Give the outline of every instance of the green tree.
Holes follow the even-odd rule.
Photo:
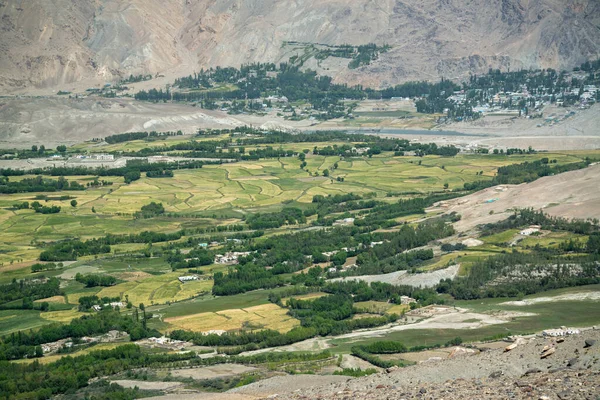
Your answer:
[[[71,200],[70,204],[72,207],[76,207],[78,203],[77,202],[74,198],[73,200]]]

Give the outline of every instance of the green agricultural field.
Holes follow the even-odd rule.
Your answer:
[[[184,301],[176,304],[164,305],[149,307],[149,310],[159,313],[165,318],[170,318],[177,317],[205,312],[217,312],[232,309],[239,309],[267,304],[269,303],[267,295],[271,292],[277,293],[286,289],[284,288],[278,288],[268,291],[260,290],[232,296],[216,297],[209,295],[196,298],[188,301]]]
[[[0,334],[38,327],[53,322],[65,323],[84,314],[76,310],[82,296],[117,297],[137,305],[144,303],[152,313],[161,317],[151,320],[150,325],[164,332],[179,327],[201,331],[223,328],[227,330],[270,328],[284,332],[298,325],[298,321],[288,318],[287,311],[269,303],[269,292],[283,293],[287,288],[260,290],[224,297],[213,297],[213,273],[228,271],[229,266],[213,264],[173,271],[169,257],[176,248],[186,255],[198,241],[222,241],[233,232],[216,228],[242,224],[249,214],[278,212],[284,207],[296,207],[305,210],[314,208],[312,201],[315,195],[357,194],[391,204],[401,198],[443,192],[447,183],[449,189],[462,189],[465,182],[492,179],[500,166],[547,157],[562,163],[581,161],[583,154],[540,154],[516,156],[464,155],[453,157],[427,156],[395,156],[388,151],[377,155],[348,157],[315,155],[309,152],[303,170],[297,157],[207,165],[195,170],[175,170],[172,178],[150,179],[143,174],[139,180],[126,185],[122,177],[107,177],[113,185],[79,191],[7,194],[0,197],[0,285],[26,278],[56,277],[60,279],[61,292],[44,300],[51,302],[50,311],[0,311]],[[167,243],[127,243],[111,245],[110,253],[81,256],[57,269],[31,273],[31,265],[36,262],[41,251],[58,241],[87,240],[113,234],[138,234],[144,231],[171,233],[186,229],[183,238]],[[422,271],[433,271],[455,262],[461,265],[460,274],[465,275],[476,260],[499,253],[518,232],[514,230],[483,238],[484,245],[438,256],[421,266]],[[537,245],[553,247],[564,241],[574,239],[585,243],[587,236],[545,231],[544,235],[528,237],[516,244],[521,251]],[[125,151],[188,140],[179,137],[150,142],[137,141],[97,147],[87,143],[76,148],[82,151]],[[310,231],[318,216],[312,214],[306,224],[285,225],[265,230],[261,236],[250,240],[258,245],[275,236],[302,230]],[[34,201],[40,193],[52,197],[43,204],[61,206],[60,214],[40,214],[31,209],[17,210],[12,205]],[[114,286],[88,288],[73,279],[77,273],[110,275],[118,280]],[[364,312],[386,314],[406,312],[406,306],[393,306],[385,302],[366,302],[355,306]],[[317,143],[285,143],[280,147],[296,151],[350,143],[333,141]],[[161,202],[166,213],[150,218],[139,218],[134,215],[150,202]],[[466,339],[495,334],[501,327],[496,326],[463,333]],[[554,317],[548,316],[522,324],[524,330],[552,323]],[[398,225],[407,223],[413,226],[424,216],[414,214],[395,218]],[[408,344],[419,341],[417,330],[393,334],[393,338],[407,336]],[[197,272],[201,280],[181,283],[177,277]],[[87,175],[67,178],[85,184],[94,178]],[[210,247],[211,251],[229,251],[228,243]],[[456,331],[440,332],[435,338],[455,336]],[[71,206],[70,199],[60,200],[61,195],[77,199],[76,207]],[[377,231],[390,233],[399,227],[391,226]],[[279,275],[289,282],[293,273]],[[253,232],[246,227],[240,234],[249,235]],[[355,217],[363,210],[350,210]],[[10,177],[14,182],[26,177]],[[538,304],[542,314],[546,305]],[[305,296],[313,299],[321,293]],[[591,310],[590,319],[597,315]],[[322,176],[327,169],[330,176]],[[421,332],[427,339],[429,332]],[[344,214],[336,211],[331,216]]]
[[[40,312],[32,310],[0,310],[0,336],[8,335],[19,330],[34,329],[51,322],[40,317]]]
[[[0,201],[0,265],[34,260],[38,253],[32,244],[71,238],[87,239],[113,233],[126,234],[147,230],[171,232],[187,227],[209,226],[224,223],[210,218],[242,218],[246,212],[277,209],[288,202],[307,206],[315,195],[343,194],[348,193],[364,194],[373,192],[385,200],[388,193],[426,193],[443,190],[445,183],[452,189],[461,188],[467,182],[491,178],[499,166],[546,157],[565,163],[582,160],[579,155],[546,153],[530,155],[497,156],[491,155],[460,155],[451,158],[435,156],[417,157],[397,157],[384,153],[371,158],[363,157],[342,158],[335,156],[308,156],[305,170],[299,169],[300,161],[296,158],[250,161],[219,165],[208,165],[201,169],[176,171],[174,178],[164,179],[143,178],[125,186],[121,177],[108,177],[114,184],[108,187],[94,188],[83,191],[69,191],[51,194],[57,197],[64,194],[75,197],[78,202],[77,207],[70,207],[70,200],[49,200],[45,205],[57,205],[62,208],[59,214],[45,215],[35,213],[31,210],[12,210],[12,204],[34,200],[36,192],[1,196]],[[163,203],[167,212],[181,217],[173,218],[134,219],[133,214],[152,201]],[[298,143],[285,145],[297,149],[336,144],[332,143]],[[116,246],[116,252],[140,251],[140,246]],[[84,184],[90,177],[73,177]],[[330,170],[330,177],[321,176],[325,169]],[[344,182],[337,182],[336,177],[344,178]],[[339,168],[332,169],[336,162]]]

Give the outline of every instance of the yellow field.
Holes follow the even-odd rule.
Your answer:
[[[42,318],[53,322],[70,323],[70,321],[76,318],[81,317],[87,314],[79,312],[74,309],[72,310],[55,311],[49,312],[44,312],[40,314]]]
[[[391,314],[395,314],[400,315],[404,312],[410,310],[410,306],[408,305],[393,305],[393,306],[388,309],[387,309],[385,313],[389,315]]]
[[[391,314],[395,314],[399,315],[411,308],[407,305],[399,305],[385,302],[375,301],[366,301],[364,302],[358,302],[354,304],[355,308],[356,308],[360,311],[372,313],[385,314],[389,315]]]
[[[286,298],[282,298],[282,303],[286,305],[290,298],[294,298],[300,300],[313,300],[321,297],[329,295],[326,293],[316,292],[318,293],[311,293],[303,295],[296,295]]]
[[[558,160],[561,164],[581,160],[577,154],[542,153],[524,156],[499,157],[478,155],[459,155],[451,158],[435,156],[417,157],[395,157],[387,153],[368,158],[354,157],[343,160],[336,156],[308,155],[306,170],[299,169],[300,161],[296,158],[284,158],[277,160],[244,161],[219,165],[208,165],[196,170],[176,170],[173,179],[155,179],[144,177],[126,186],[122,177],[107,177],[112,186],[56,193],[51,196],[67,195],[75,197],[78,203],[77,207],[70,207],[70,200],[50,200],[44,204],[62,206],[60,214],[42,215],[30,210],[12,210],[13,204],[31,200],[35,193],[6,194],[0,198],[0,266],[38,259],[40,249],[34,243],[77,237],[84,240],[116,232],[121,234],[138,233],[145,230],[175,232],[191,221],[182,218],[133,219],[133,214],[152,201],[161,202],[168,213],[205,214],[213,210],[234,211],[239,215],[247,210],[251,212],[262,207],[276,207],[287,201],[310,203],[314,195],[342,194],[351,192],[356,194],[377,193],[379,199],[384,199],[387,192],[418,192],[425,193],[442,189],[447,182],[450,189],[462,188],[464,183],[481,179],[480,170],[485,177],[492,177],[500,166],[547,157]],[[138,251],[144,248],[143,244],[114,245],[116,253]],[[221,223],[209,216],[199,222],[207,226]],[[311,143],[289,144],[294,148],[313,148]],[[93,177],[68,177],[82,183],[89,182]],[[331,178],[321,176],[324,169],[330,169]],[[132,146],[145,146],[151,144],[141,141]],[[174,138],[166,141],[174,143],[183,138]],[[344,177],[344,182],[335,181],[335,177]],[[14,182],[25,177],[10,177]],[[409,216],[397,222],[411,221]],[[337,161],[339,168],[331,170]],[[327,143],[316,144],[323,148]]]
[[[36,303],[43,303],[41,302],[56,303],[65,304],[66,302],[65,298],[64,296],[56,295],[58,296],[48,297],[50,298],[40,299],[33,302]]]
[[[267,304],[243,309],[233,309],[216,312],[210,312],[178,317],[168,318],[164,320],[176,329],[183,329],[198,332],[206,332],[214,330],[236,331],[244,328],[252,330],[271,329],[282,332],[286,332],[301,324],[298,320],[287,315],[287,310],[274,304]]]

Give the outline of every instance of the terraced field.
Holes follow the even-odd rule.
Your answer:
[[[168,318],[164,320],[172,327],[176,329],[182,329],[197,332],[207,332],[215,330],[228,331],[236,331],[242,328],[252,330],[270,329],[282,332],[286,332],[295,327],[300,325],[300,321],[287,315],[287,309],[278,306],[274,304],[267,304],[241,309],[231,309],[215,312],[208,312],[177,317]]]
[[[49,200],[44,204],[62,206],[61,214],[41,215],[29,210],[10,210],[12,204],[34,200],[34,195],[27,193],[1,196],[0,204],[0,264],[32,260],[36,259],[37,253],[31,244],[36,241],[51,241],[76,237],[86,239],[116,232],[128,234],[146,230],[175,231],[192,222],[207,226],[224,222],[207,219],[199,221],[198,215],[212,216],[213,212],[229,212],[233,216],[242,217],[245,209],[254,210],[276,208],[287,202],[310,203],[314,195],[375,192],[382,199],[389,193],[425,193],[442,190],[446,182],[450,189],[463,187],[463,183],[492,177],[499,166],[544,157],[555,159],[560,163],[573,162],[581,159],[579,154],[556,154],[546,153],[538,155],[501,157],[474,155],[460,155],[451,159],[436,156],[418,157],[393,157],[388,154],[371,157],[342,158],[335,156],[308,155],[306,170],[299,169],[300,161],[295,158],[243,162],[219,165],[209,165],[197,170],[177,170],[173,179],[155,179],[143,178],[128,185],[124,185],[122,177],[108,177],[113,186],[66,192],[78,201],[77,207],[70,207],[70,200]],[[182,215],[178,218],[132,219],[141,206],[152,201],[162,202],[167,212]],[[297,149],[312,149],[313,143],[285,144]],[[84,185],[93,178],[87,177],[72,177]],[[329,169],[330,177],[322,177],[324,169]],[[336,177],[344,178],[344,182],[337,182]],[[11,177],[12,181],[26,177]],[[336,162],[339,168],[332,169]]]
[[[116,297],[127,298],[135,305],[142,303],[149,305],[152,304],[163,304],[169,302],[175,302],[191,298],[197,296],[201,293],[208,292],[212,289],[213,280],[201,280],[182,283],[177,279],[182,274],[174,272],[155,276],[146,277],[142,279],[133,281],[126,282],[110,287],[104,288],[98,292],[97,296],[102,297]]]

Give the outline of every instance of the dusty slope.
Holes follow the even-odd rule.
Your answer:
[[[124,99],[89,98],[85,99],[70,99],[64,95],[45,98],[35,98],[29,97],[0,99],[0,144],[4,147],[29,147],[33,144],[53,147],[57,144],[70,144],[93,138],[130,131],[153,130],[162,131],[179,129],[187,133],[194,133],[200,127],[223,128],[244,124],[285,130],[294,129],[342,129],[331,121],[313,127],[311,120],[289,121],[277,116],[275,111],[263,117],[255,115],[229,115],[223,112],[204,110],[181,104],[155,104]],[[592,149],[600,148],[600,103],[588,110],[579,110],[575,116],[556,126],[535,127],[535,122],[526,119],[510,122],[510,129],[493,126],[478,128],[465,125],[468,130],[468,136],[449,135],[432,131],[422,134],[401,134],[405,139],[446,144],[500,146],[526,148],[530,145],[539,150]],[[449,126],[447,130],[461,130],[455,126]],[[548,113],[559,112],[550,106]]]
[[[388,374],[383,373],[362,378],[354,379],[344,384],[333,384],[301,390],[288,395],[285,389],[272,384],[271,393],[284,393],[276,399],[407,399],[412,398],[435,399],[505,399],[509,398],[558,399],[596,399],[600,392],[600,343],[600,332],[596,330],[589,330],[580,335],[569,337],[562,343],[537,337],[507,353],[500,349],[486,351],[473,356],[464,356],[419,364],[414,366],[400,369]],[[556,348],[556,353],[545,359],[541,359],[540,354],[546,345]],[[586,348],[585,339],[598,341],[592,346]],[[235,391],[244,394],[244,387]],[[263,387],[267,387],[268,381],[263,381]]]
[[[477,225],[495,222],[507,218],[514,208],[526,208],[543,209],[545,213],[554,216],[583,219],[592,218],[600,219],[600,163],[584,169],[542,178],[528,184],[514,185],[505,185],[489,188],[461,198],[442,203],[440,208],[447,212],[456,212],[462,216],[461,220],[455,223],[456,230],[463,232],[473,228]],[[485,201],[496,199],[492,204]]]
[[[223,113],[204,110],[185,105],[171,104],[157,104],[139,102],[123,99],[114,100],[108,99],[81,99],[53,98],[49,99],[15,99],[4,103],[0,102],[0,141],[9,142],[6,146],[17,145],[30,146],[44,140],[46,145],[59,143],[72,144],[91,139],[128,131],[158,131],[181,130],[187,133],[195,133],[199,127],[224,128],[242,125],[242,122]]]
[[[331,44],[389,43],[393,49],[370,66],[351,71],[338,62],[329,60],[324,64],[340,81],[360,82],[375,86],[392,84],[403,80],[419,78],[455,77],[469,72],[486,71],[489,67],[516,68],[527,66],[552,67],[569,67],[600,54],[600,3],[595,0],[579,0],[572,2],[557,0],[375,0],[342,1],[338,0],[278,0],[254,1],[232,0],[51,0],[44,1],[6,0],[0,3],[0,87],[3,91],[34,86],[55,87],[74,81],[104,82],[132,73],[161,73],[180,75],[206,66],[237,65],[247,62],[287,60],[292,54],[281,45],[285,40]]]
[[[432,287],[436,285],[443,279],[453,279],[458,273],[460,265],[453,265],[447,268],[429,272],[414,274],[408,273],[408,271],[399,271],[387,274],[373,275],[365,275],[352,277],[331,279],[331,281],[363,281],[368,283],[377,282],[381,282],[396,285],[408,285],[416,287]]]

